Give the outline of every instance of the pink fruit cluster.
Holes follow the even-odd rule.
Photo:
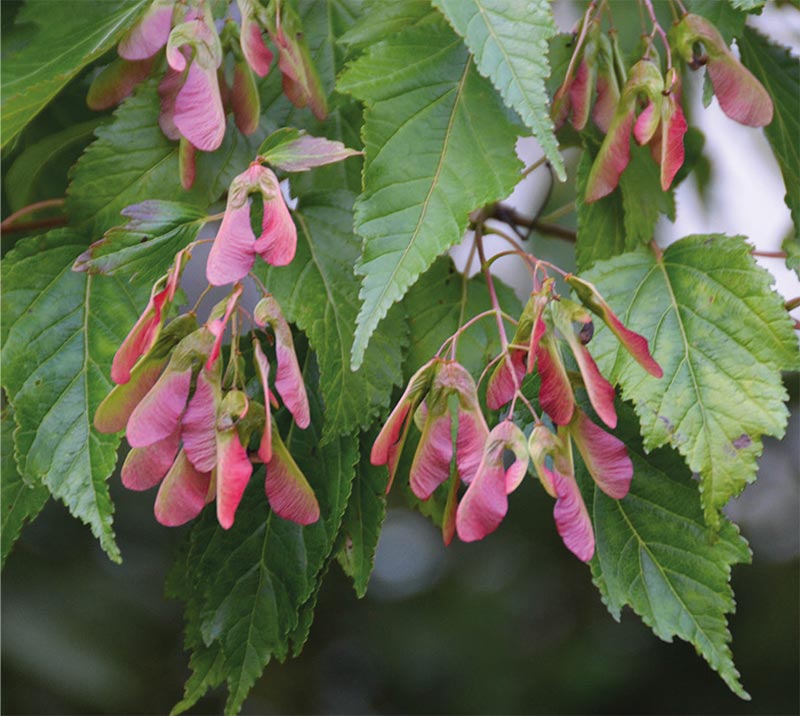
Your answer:
[[[670,29],[667,68],[662,72],[660,59],[652,43],[648,42],[641,59],[633,65],[625,77],[617,48],[601,30],[599,17],[589,20],[563,83],[554,96],[553,112],[556,128],[561,127],[569,118],[576,130],[584,130],[590,117],[605,136],[589,174],[585,195],[585,202],[594,202],[611,193],[618,185],[620,177],[630,161],[631,136],[639,145],[649,147],[653,158],[659,166],[661,186],[665,192],[669,189],[685,158],[683,139],[688,127],[682,108],[682,78],[678,67],[670,65],[672,57],[677,56],[693,70],[706,65],[710,81],[723,112],[736,121],[754,127],[768,125],[772,120],[773,106],[769,95],[760,83],[735,57],[714,25],[701,15],[686,14]]]
[[[371,463],[389,466],[389,488],[395,477],[403,448],[413,424],[418,425],[420,436],[408,476],[412,492],[424,501],[455,472],[454,502],[459,481],[468,486],[456,508],[451,504],[445,513],[444,536],[448,543],[456,532],[463,541],[479,540],[495,530],[508,512],[508,495],[519,486],[531,464],[545,489],[555,499],[554,516],[557,528],[566,546],[584,562],[592,558],[595,543],[591,522],[576,481],[572,449],[574,443],[588,471],[600,490],[616,500],[627,495],[634,470],[623,443],[591,420],[577,404],[573,385],[577,382],[567,371],[562,352],[567,347],[580,371],[578,382],[586,391],[596,415],[610,428],[616,427],[615,390],[601,374],[585,345],[592,336],[592,324],[587,309],[602,319],[639,364],[652,375],[660,378],[663,372],[650,354],[646,339],[624,327],[592,285],[570,274],[567,279],[583,305],[557,295],[549,278],[532,295],[519,320],[515,336],[500,357],[485,389],[486,406],[497,411],[512,403],[505,418],[490,430],[483,413],[477,386],[469,372],[456,361],[434,357],[414,374],[372,447]],[[535,372],[539,375],[538,401],[548,420],[535,416],[534,426],[527,437],[514,421],[513,406],[526,375]]]
[[[293,11],[284,3],[273,17],[255,0],[237,0],[239,23],[231,17],[215,21],[208,0],[153,0],[139,21],[121,40],[118,47],[119,58],[96,77],[87,99],[89,107],[100,110],[113,106],[132,92],[135,86],[149,75],[161,51],[165,50],[167,70],[158,87],[161,104],[159,124],[167,138],[181,141],[180,162],[182,183],[187,190],[194,183],[196,150],[210,152],[219,148],[225,135],[227,110],[232,111],[237,128],[247,136],[256,131],[260,117],[260,101],[255,76],[266,77],[274,56],[265,41],[264,32],[268,34],[279,55],[278,64],[285,94],[297,107],[309,106],[318,118],[324,119],[327,113],[326,99]],[[226,75],[224,59],[226,49],[233,55],[232,72]]]
[[[191,246],[179,251],[169,272],[155,283],[148,305],[119,348],[112,363],[111,376],[116,385],[95,414],[95,428],[108,434],[124,430],[131,448],[122,468],[123,485],[137,491],[160,485],[155,504],[156,520],[167,526],[180,525],[196,517],[207,503],[215,501],[219,524],[229,529],[257,461],[266,464],[265,493],[275,514],[303,525],[317,521],[320,513],[315,494],[283,442],[271,414],[279,404],[277,394],[301,430],[310,424],[309,404],[290,329],[275,298],[266,293],[252,312],[253,365],[260,380],[260,396],[246,392],[239,343],[242,287],[240,281],[250,272],[257,254],[273,265],[285,265],[293,259],[298,235],[273,171],[256,162],[232,181],[227,207],[206,267],[211,285],[233,285],[229,296],[212,309],[205,323],[199,326],[194,311],[169,320],[183,269],[191,254]],[[250,193],[257,193],[263,204],[262,233],[256,239],[250,224]],[[228,328],[231,334],[231,351],[227,366],[223,365],[222,344]],[[272,348],[264,349],[264,338]]]

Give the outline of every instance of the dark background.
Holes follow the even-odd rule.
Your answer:
[[[759,478],[731,508],[754,552],[754,565],[734,567],[733,580],[738,612],[731,618],[734,657],[752,702],[738,700],[687,643],[661,643],[627,608],[619,625],[607,613],[585,567],[563,548],[552,523],[552,502],[533,480],[526,480],[510,501],[510,516],[497,532],[479,544],[442,547],[439,533],[423,517],[392,503],[368,597],[359,602],[337,565],[333,565],[323,587],[311,637],[301,658],[284,664],[271,663],[244,706],[244,714],[303,713],[756,714],[797,714],[799,709],[798,610],[800,606],[798,443],[797,402],[785,442],[767,440]],[[171,554],[185,533],[160,527],[152,518],[153,493],[128,493],[112,478],[118,538],[125,561],[121,568],[109,562],[86,529],[53,502],[24,532],[2,575],[2,710],[4,714],[163,714],[179,700],[188,669],[182,645],[180,604],[163,599],[163,584]],[[222,690],[201,701],[191,713],[220,713],[225,699]]]

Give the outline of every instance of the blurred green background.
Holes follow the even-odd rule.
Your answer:
[[[735,567],[733,581],[738,608],[731,621],[735,659],[752,702],[738,701],[687,643],[662,643],[627,609],[619,625],[606,613],[586,567],[565,550],[553,527],[551,501],[533,480],[526,480],[510,502],[510,515],[497,532],[479,544],[442,547],[439,533],[421,516],[392,503],[368,596],[360,602],[335,564],[324,583],[310,640],[299,660],[270,665],[245,704],[244,714],[524,713],[529,714],[797,714],[799,705],[798,609],[800,605],[798,436],[797,401],[786,441],[767,440],[759,479],[730,510],[754,548],[754,565]],[[116,526],[125,561],[121,568],[110,563],[84,528],[53,502],[23,534],[2,575],[2,710],[4,714],[164,714],[178,701],[188,671],[182,645],[180,604],[163,599],[163,584],[170,557],[185,531],[161,528],[152,518],[153,493],[127,493],[113,477],[111,490],[117,505]],[[222,713],[223,694],[214,692],[190,713]]]

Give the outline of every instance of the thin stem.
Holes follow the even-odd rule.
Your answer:
[[[763,251],[754,249],[751,251],[751,255],[766,258],[770,258],[787,259],[787,253],[783,251]]]
[[[58,198],[45,200],[33,203],[21,208],[10,215],[0,223],[0,229],[7,230],[15,223],[17,219],[43,209],[59,207],[63,207],[65,203],[65,198]]]
[[[538,217],[537,221],[544,223],[555,221],[575,211],[576,209],[576,202],[573,200],[544,216]]]
[[[508,341],[502,317],[502,310],[499,303],[492,275],[486,260],[483,244],[483,225],[478,225],[475,231],[475,240],[482,270],[484,274],[491,303],[495,313],[496,322],[503,352],[507,351]]]
[[[520,180],[525,178],[537,169],[546,163],[547,159],[546,156],[543,156],[528,167],[522,171],[520,175]]]
[[[524,395],[521,390],[518,390],[516,395],[518,395],[521,400],[525,405],[528,409],[534,419],[537,423],[540,422],[540,418],[530,402]]]
[[[207,294],[211,291],[213,287],[209,284],[201,293],[190,312],[192,314],[196,314],[200,304]]]
[[[652,4],[652,0],[642,0],[642,1],[647,9],[651,20],[653,24],[653,30],[658,33],[665,48],[667,61],[667,70],[672,69],[672,62],[671,51],[667,35],[660,24],[656,16],[654,8]]]
[[[596,0],[592,0],[587,8],[582,20],[580,33],[577,40],[575,49],[569,63],[562,86],[572,80],[576,62],[588,31],[589,19],[596,6]]]
[[[255,273],[251,271],[248,275],[256,284],[260,288],[264,297],[271,295],[262,281],[261,281]]]
[[[787,311],[795,310],[793,309],[800,307],[800,296],[799,296],[786,301],[784,306]]]
[[[455,333],[448,337],[442,344],[437,351],[435,355],[440,355],[449,343],[452,347],[453,342],[457,341],[461,334],[473,325],[483,319],[487,317],[496,315],[494,309],[488,309],[473,317],[458,328]],[[510,319],[504,312],[504,318]],[[455,358],[451,351],[451,359]]]
[[[460,336],[460,332],[464,319],[468,294],[468,287],[469,275],[476,250],[476,245],[474,241],[469,252],[465,266],[462,275],[462,282],[461,299],[458,322],[459,328],[453,336],[454,339],[451,345],[451,360],[456,360],[457,348],[458,340]]]
[[[54,228],[67,225],[69,219],[65,216],[59,216],[50,218],[21,223],[6,227],[1,227],[4,234],[23,233],[45,228]]]

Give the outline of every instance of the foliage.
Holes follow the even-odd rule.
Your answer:
[[[567,549],[585,563],[614,619],[629,605],[662,640],[687,640],[740,698],[748,698],[732,659],[727,617],[734,607],[730,568],[751,558],[746,542],[721,510],[756,479],[763,436],[783,437],[787,422],[783,373],[800,369],[794,321],[745,237],[693,234],[664,249],[654,241],[659,220],[676,218],[675,186],[709,165],[683,96],[689,73],[704,67],[706,91],[732,120],[763,129],[781,168],[794,227],[783,246],[789,268],[798,269],[800,76],[796,58],[746,24],[761,0],[695,1],[666,29],[649,0],[638,0],[649,34],[610,31],[605,4],[587,3],[573,34],[558,35],[551,4],[543,0],[283,0],[206,0],[100,3],[30,0],[3,25],[4,259],[2,269],[2,560],[52,496],[88,526],[112,561],[119,561],[108,480],[116,477],[123,428],[131,448],[119,471],[124,487],[157,489],[154,530],[190,523],[175,556],[166,591],[184,604],[190,675],[175,714],[188,710],[209,690],[227,684],[226,713],[237,714],[269,661],[298,655],[309,636],[323,578],[337,561],[360,597],[366,593],[392,488],[441,526],[444,541],[492,538],[527,474],[554,500],[554,524]],[[524,215],[505,200],[528,174],[560,182],[549,215]],[[515,292],[494,274],[498,259],[518,262],[528,282]],[[533,134],[545,156],[527,168],[517,155],[518,138]],[[103,114],[89,116],[73,97],[110,95]],[[469,257],[463,272],[444,254],[463,241]],[[543,235],[567,241],[552,253]],[[490,241],[503,243],[502,256],[489,255]]]

